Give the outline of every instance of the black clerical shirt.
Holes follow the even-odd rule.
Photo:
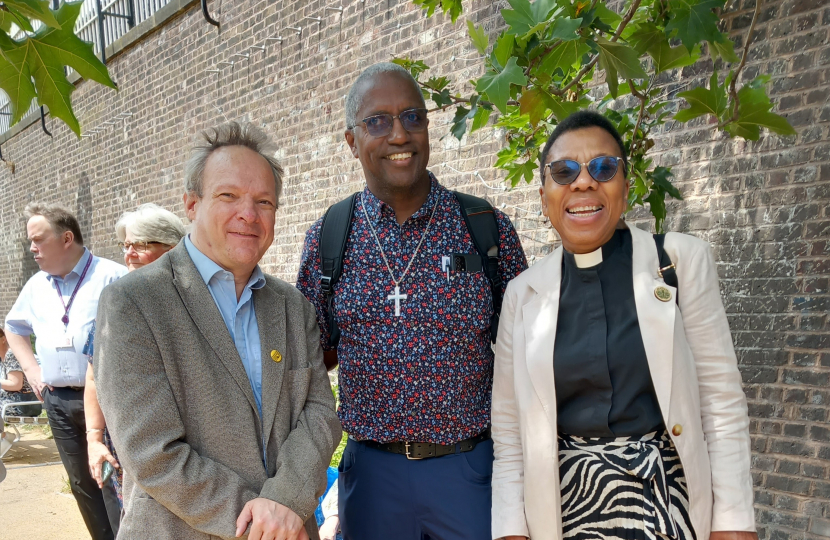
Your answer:
[[[583,437],[617,437],[642,435],[663,427],[663,421],[653,385],[643,344],[634,300],[631,233],[626,229],[618,229],[602,249],[602,262],[587,268],[579,268],[573,254],[564,252],[558,320],[554,352],[554,371],[558,413],[558,431]]]

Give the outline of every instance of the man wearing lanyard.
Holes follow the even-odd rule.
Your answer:
[[[41,270],[27,282],[6,318],[5,329],[9,344],[37,395],[44,403],[57,447],[70,481],[71,488],[83,518],[93,540],[113,539],[113,529],[107,517],[106,504],[118,504],[114,494],[99,489],[88,468],[83,396],[87,359],[82,350],[96,316],[99,297],[104,287],[127,273],[126,268],[114,262],[96,257],[85,248],[77,219],[65,209],[55,205],[30,203],[24,211],[27,221],[27,236],[31,243],[30,250]],[[30,342],[33,332],[36,337],[36,348],[40,364],[35,358]]]

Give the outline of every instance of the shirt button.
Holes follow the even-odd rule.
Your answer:
[[[672,430],[672,434],[676,436],[680,436],[682,433],[682,425],[678,424],[677,424],[673,426]]]

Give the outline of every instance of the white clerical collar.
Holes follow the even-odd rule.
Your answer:
[[[573,254],[576,265],[579,268],[589,268],[599,264],[603,261],[602,248],[601,246],[592,252],[583,254]]]

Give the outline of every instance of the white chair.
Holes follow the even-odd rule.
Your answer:
[[[28,402],[14,402],[3,405],[0,411],[4,426],[9,426],[14,431],[15,435],[14,439],[10,440],[6,436],[3,440],[3,447],[0,451],[0,458],[2,458],[12,445],[20,440],[21,436],[17,426],[25,424],[34,425],[44,425],[48,424],[48,418],[39,416],[35,417],[29,416],[18,416],[9,414],[8,410],[15,407],[30,405],[42,405],[41,401],[30,401]]]

